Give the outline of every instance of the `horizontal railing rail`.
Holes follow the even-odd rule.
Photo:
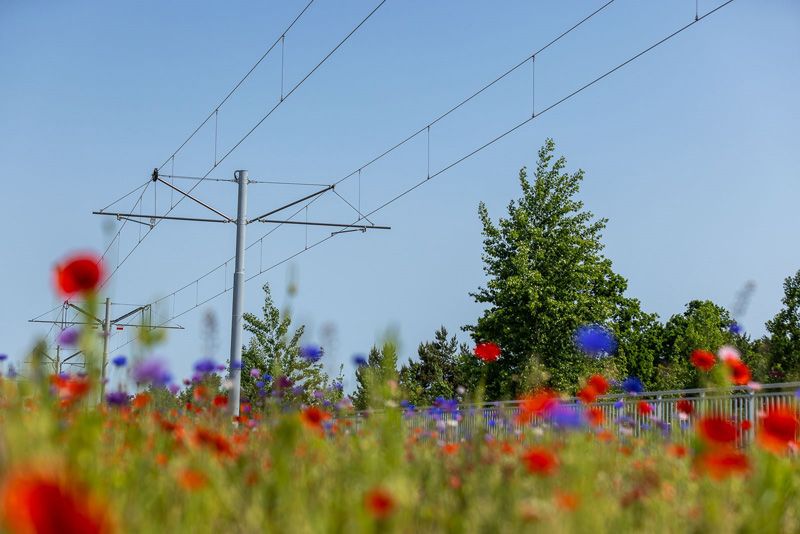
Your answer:
[[[596,425],[599,429],[622,435],[637,437],[656,432],[677,441],[687,441],[692,434],[692,421],[709,413],[719,414],[731,420],[739,428],[738,443],[744,447],[754,440],[758,427],[758,415],[766,410],[784,406],[797,406],[800,381],[749,386],[741,386],[653,391],[638,393],[616,393],[599,396],[591,406],[598,408],[602,414],[602,422]],[[546,429],[554,426],[550,420],[539,417],[519,419],[521,400],[513,400],[426,407],[403,410],[406,423],[421,433],[429,433],[443,440],[467,439],[479,432],[496,437],[522,432],[527,427]],[[582,411],[588,406],[575,397],[560,398],[562,409]],[[372,414],[380,412],[380,410],[356,412],[353,417],[357,429]],[[678,401],[687,401],[691,414],[678,411]],[[649,405],[649,413],[640,409],[639,403],[643,401]]]

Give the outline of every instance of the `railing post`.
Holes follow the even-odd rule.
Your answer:
[[[747,399],[748,403],[748,417],[750,424],[750,428],[748,431],[749,440],[750,444],[754,443],[755,436],[756,418],[756,412],[755,403],[756,405],[755,391],[751,389],[748,393]]]

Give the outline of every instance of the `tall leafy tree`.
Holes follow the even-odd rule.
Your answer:
[[[730,331],[733,320],[728,311],[710,301],[695,300],[688,303],[683,313],[674,315],[668,320],[664,327],[662,348],[657,359],[656,375],[652,385],[655,389],[677,389],[703,386],[700,373],[690,362],[691,353],[696,349],[700,349],[715,352],[723,345],[741,345]]]
[[[296,386],[303,386],[303,392],[298,395],[285,392],[284,399],[312,404],[315,400],[313,391],[326,389],[329,381],[321,361],[310,361],[300,355],[300,341],[304,332],[304,325],[292,330],[290,315],[280,312],[273,302],[269,285],[265,284],[263,288],[265,295],[261,318],[251,313],[244,313],[244,329],[252,335],[243,351],[242,360],[241,387],[242,397],[254,402],[268,394],[270,388],[281,377],[286,377]],[[251,370],[257,368],[262,374],[258,377],[252,376]],[[258,382],[264,382],[264,386],[259,387]]]
[[[571,336],[578,326],[589,323],[607,324],[624,309],[639,304],[623,296],[628,282],[613,271],[611,261],[603,256],[602,232],[607,220],[595,218],[576,197],[584,176],[584,171],[566,172],[567,163],[564,157],[555,158],[555,143],[549,138],[539,152],[535,174],[531,182],[525,167],[518,173],[522,196],[508,205],[508,216],[494,224],[483,202],[478,209],[483,228],[484,269],[490,280],[472,296],[487,307],[476,324],[465,327],[477,342],[492,341],[502,346],[502,358],[487,368],[486,394],[490,398],[507,398],[517,396],[530,385],[534,368],[538,366],[546,371],[549,385],[568,390],[574,389],[580,377],[597,365],[577,352]]]
[[[783,286],[784,290],[784,296],[782,299],[783,307],[774,317],[765,324],[770,335],[767,341],[770,355],[770,364],[772,368],[772,374],[776,379],[787,380],[795,380],[800,379],[800,269],[796,274],[785,279]]]

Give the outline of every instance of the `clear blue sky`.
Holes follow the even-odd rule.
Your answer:
[[[482,199],[496,218],[518,194],[518,168],[535,164],[536,150],[549,135],[574,168],[587,170],[581,197],[596,215],[609,218],[604,251],[629,282],[629,293],[665,320],[692,299],[710,299],[729,308],[748,279],[758,285],[742,322],[756,337],[779,308],[782,280],[800,268],[797,153],[800,148],[800,4],[793,0],[738,0],[639,60],[408,195],[373,218],[392,231],[342,235],[251,281],[246,288],[246,310],[259,311],[262,283],[271,283],[278,304],[307,326],[306,341],[326,344],[328,370],[347,364],[347,388],[352,388],[351,354],[366,351],[391,326],[399,330],[404,360],[442,324],[454,333],[482,312],[467,294],[484,283],[477,205]],[[59,304],[50,285],[52,263],[73,249],[104,249],[109,233],[94,211],[146,181],[151,169],[163,162],[280,33],[306,1],[254,2],[141,1],[135,2],[1,0],[0,9],[0,150],[2,169],[0,274],[4,304],[0,309],[0,350],[18,361],[44,328],[25,321]],[[506,2],[390,0],[211,176],[229,178],[236,168],[248,169],[252,178],[329,183],[345,176],[538,48],[604,2]],[[619,1],[536,59],[536,107],[551,103],[694,18],[694,0]],[[169,293],[232,256],[235,228],[166,221],[148,237],[114,277],[110,295],[116,302],[145,303]],[[530,114],[530,71],[523,69],[431,129],[431,169],[435,172]],[[285,86],[292,87],[377,1],[318,0],[285,39]],[[219,114],[219,151],[229,148],[280,95],[280,54],[271,55]],[[202,328],[205,309],[214,312],[220,325],[213,357],[224,362],[229,344],[230,293],[177,320],[187,330],[172,334],[160,351],[181,376],[207,351]],[[369,209],[426,175],[426,143],[422,137],[362,173],[361,205]],[[202,175],[213,161],[213,130],[205,129],[176,159],[175,174]],[[305,247],[304,229],[278,230],[263,243],[263,265],[269,265]],[[249,212],[260,213],[309,189],[252,185]],[[236,187],[227,183],[202,184],[195,193],[232,214]],[[309,210],[309,220],[352,220],[350,207],[328,196]],[[112,268],[139,237],[131,224],[111,253]],[[224,271],[197,288],[201,299],[222,289]],[[247,272],[259,271],[262,251],[251,248]],[[202,209],[184,203],[175,214],[206,216]],[[193,288],[176,301],[178,312],[196,299]],[[358,191],[351,180],[339,192],[355,203]],[[248,244],[265,233],[268,226],[250,225]],[[285,293],[292,278],[300,290],[292,300]],[[700,0],[701,14],[722,3]],[[309,230],[310,243],[326,235],[325,230]],[[162,188],[158,208],[170,199]],[[144,210],[154,208],[150,190]]]

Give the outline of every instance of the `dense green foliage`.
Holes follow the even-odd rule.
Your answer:
[[[282,377],[286,378],[294,385],[303,385],[302,392],[296,393],[287,388],[282,393],[284,399],[304,402],[310,404],[316,402],[312,392],[327,390],[329,383],[329,378],[325,372],[321,360],[311,361],[302,357],[300,353],[300,341],[304,332],[304,326],[300,326],[292,331],[290,314],[282,314],[273,302],[268,283],[262,287],[265,294],[261,318],[251,313],[244,313],[244,329],[252,335],[242,354],[241,387],[241,397],[253,403],[259,403],[272,382]],[[257,386],[259,382],[263,383],[262,387]],[[256,375],[251,371],[258,370]]]
[[[784,285],[784,295],[782,302],[784,306],[772,320],[768,321],[766,327],[771,336],[765,342],[768,346],[768,352],[770,356],[771,371],[776,378],[784,380],[800,380],[800,269],[794,276],[786,278]]]

